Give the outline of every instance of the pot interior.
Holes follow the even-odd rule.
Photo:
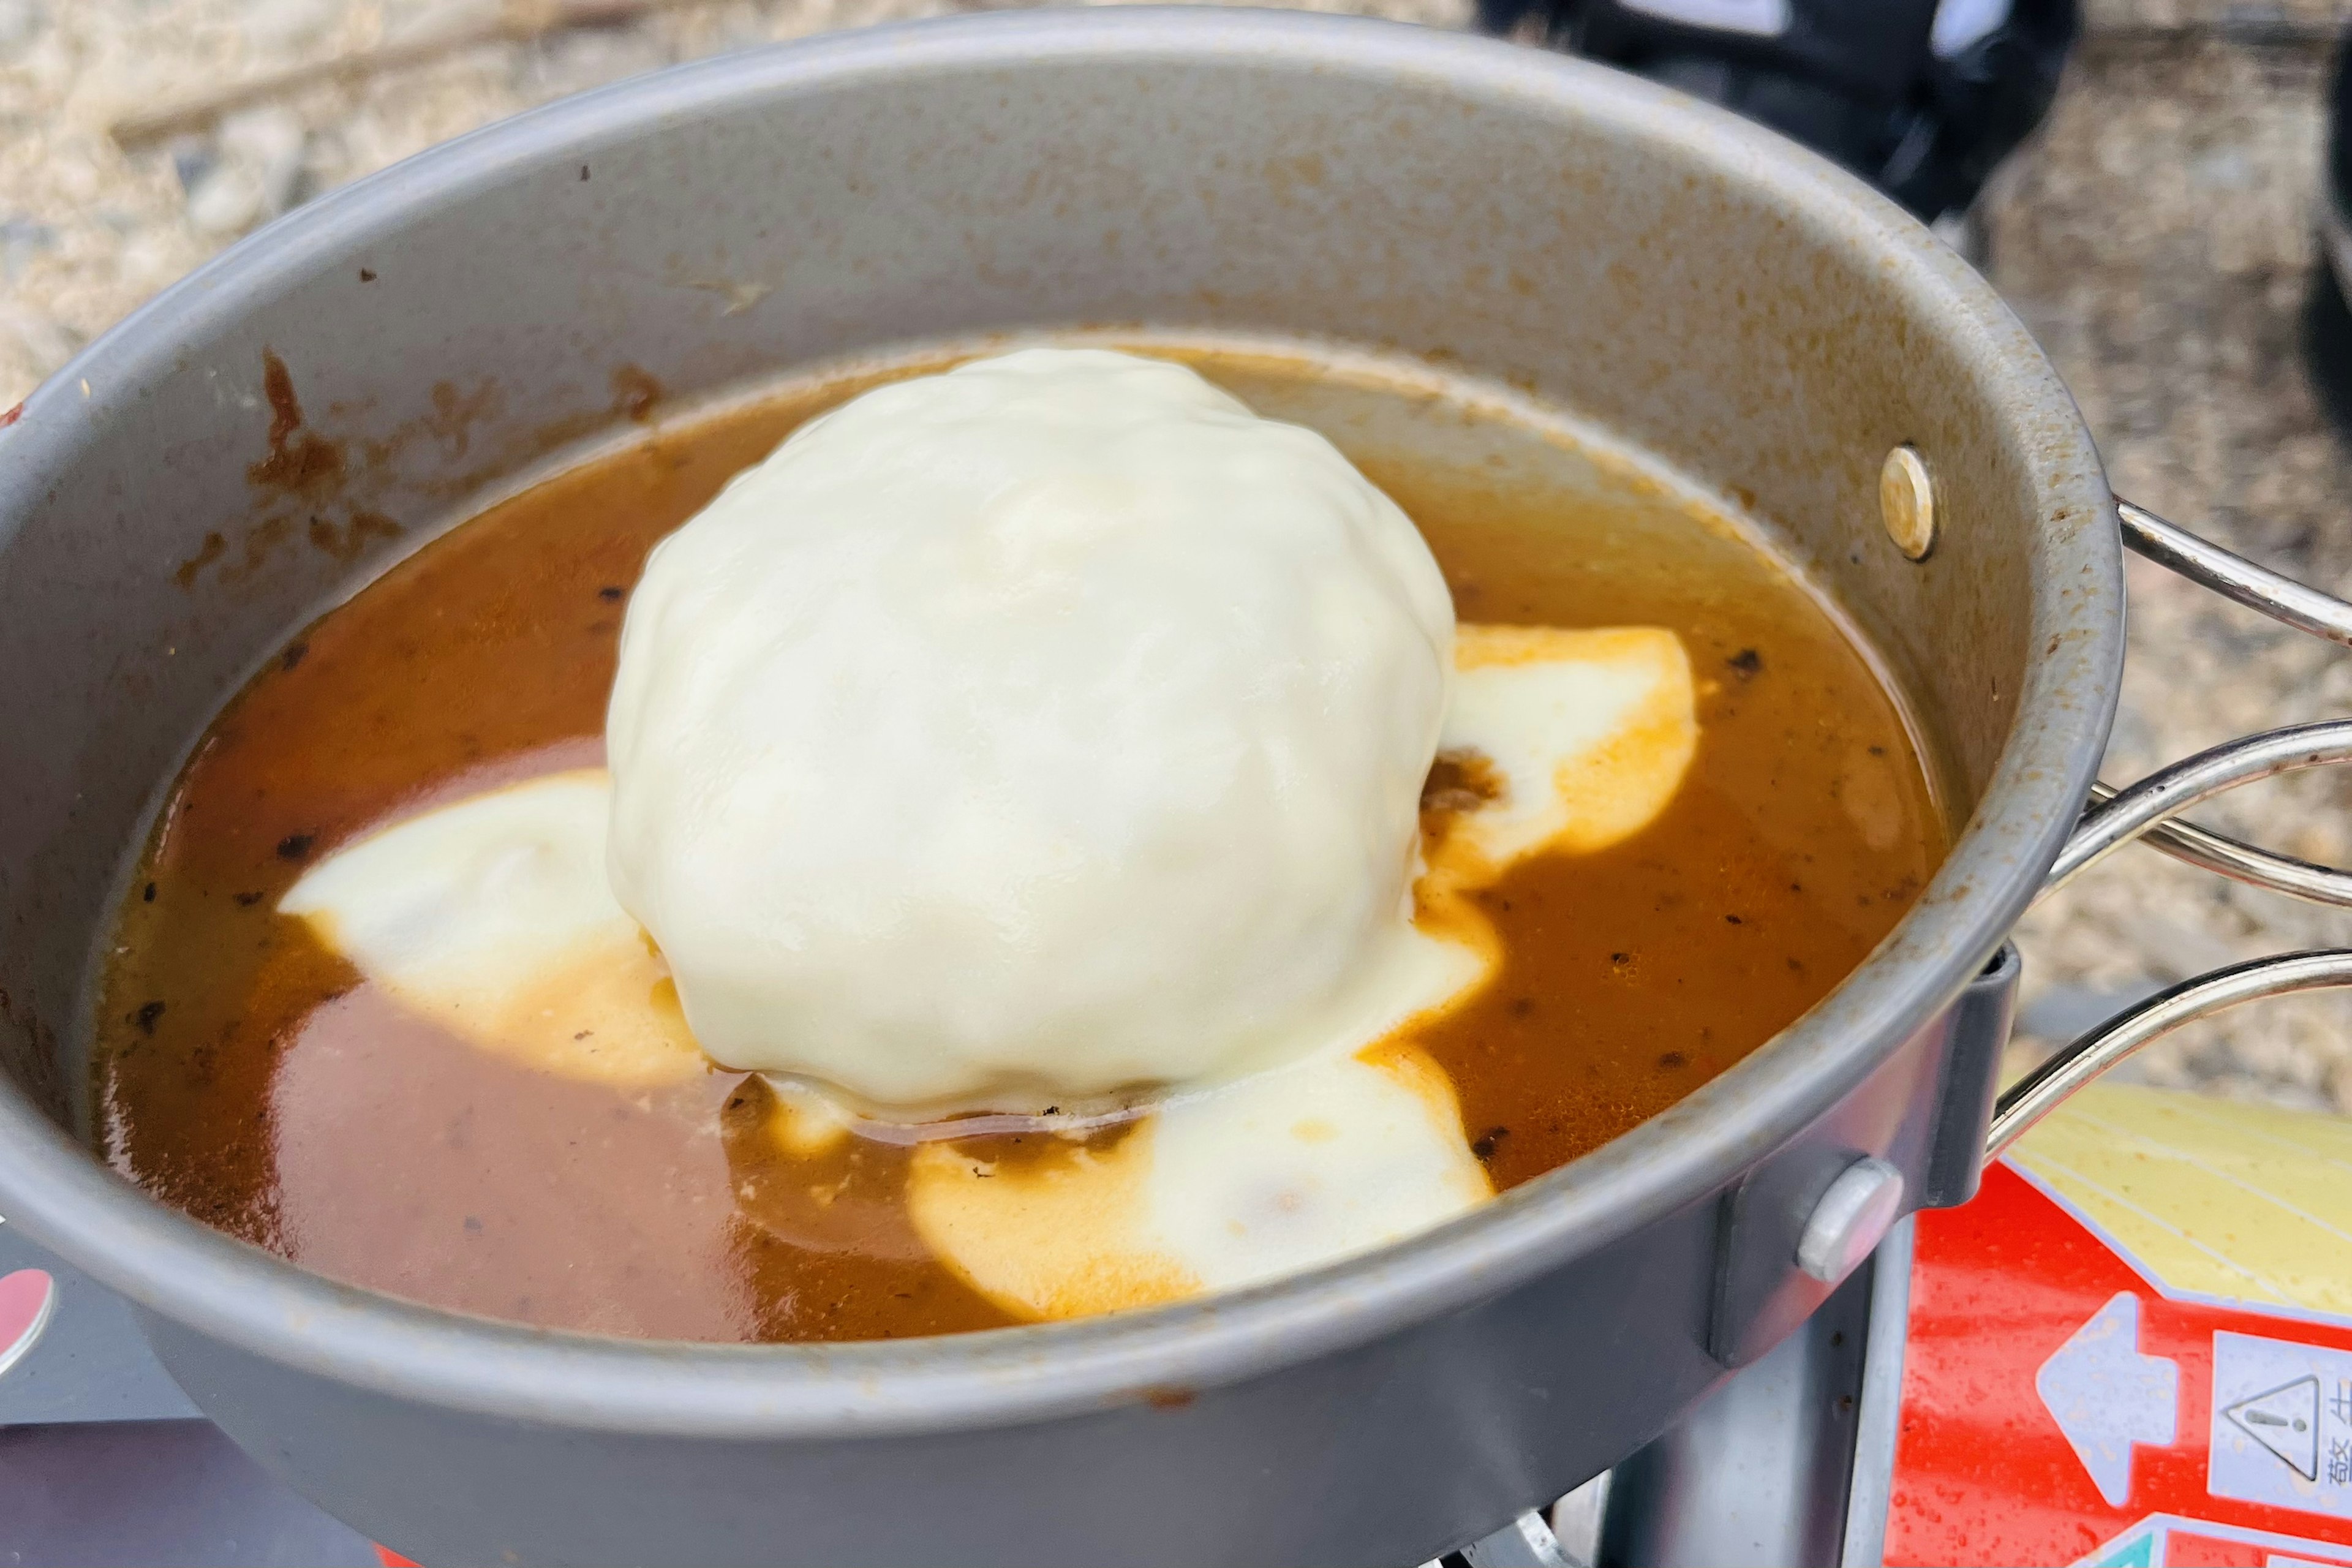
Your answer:
[[[1910,706],[1955,826],[1970,821],[2006,768],[2011,811],[1967,838],[1918,915],[1950,928],[1923,948],[1958,964],[2007,923],[2096,752],[2118,656],[2117,579],[2096,463],[2063,395],[2021,331],[1956,258],[1853,182],[1660,90],[1493,47],[1349,24],[1274,26],[1248,51],[1202,47],[1181,16],[1141,15],[1037,44],[1012,26],[854,38],[665,74],[475,136],[305,208],[139,314],[35,395],[0,443],[0,663],[19,673],[0,694],[0,1065],[50,1122],[89,1137],[86,1016],[100,934],[165,784],[219,704],[292,629],[488,500],[617,430],[740,393],[791,368],[941,342],[1075,328],[1353,345],[1558,408],[1649,456],[1749,523],[1845,616]],[[1880,523],[1881,461],[1907,441],[1934,470],[1939,542],[1924,563],[1896,551]]]

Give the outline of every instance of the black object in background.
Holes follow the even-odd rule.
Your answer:
[[[1481,26],[1500,34],[1529,29],[1555,47],[1615,65],[1725,106],[1807,144],[1864,176],[1926,220],[1966,210],[1999,162],[2037,125],[2049,107],[2080,24],[2075,0],[1478,0]]]
[[[2347,293],[2352,293],[2352,27],[2339,35],[2326,100],[2328,121],[2326,174],[2316,220],[2321,264],[2314,269],[2303,320],[2304,347],[2321,405],[2341,436],[2352,437],[2352,306],[2347,306]]]
[[[2347,233],[2347,215],[2352,215],[2352,26],[2339,33],[2326,97],[2328,125],[2326,197],[2329,205],[2323,214],[2323,226],[2331,230],[2328,239],[2338,242]],[[2337,246],[2331,247],[2330,263],[2337,266],[2347,258],[2335,255]]]

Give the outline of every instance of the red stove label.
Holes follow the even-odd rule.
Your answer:
[[[2060,1197],[2003,1163],[1988,1170],[1981,1196],[1964,1208],[1918,1215],[1902,1401],[1885,1559],[1889,1565],[2039,1564],[2114,1568],[2352,1568],[2352,1321],[2286,1307],[2254,1307],[2174,1290]]]

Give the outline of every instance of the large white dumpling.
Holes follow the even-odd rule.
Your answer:
[[[1262,419],[1183,366],[1101,351],[1032,350],[879,388],[805,426],[656,549],[629,605],[607,732],[614,794],[608,860],[615,893],[661,946],[698,1042],[721,1063],[809,1077],[898,1114],[1021,1109],[1235,1069],[1364,983],[1405,909],[1420,792],[1445,712],[1454,621],[1443,577],[1411,521],[1318,434]]]

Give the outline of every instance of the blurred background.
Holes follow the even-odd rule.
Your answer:
[[[2046,117],[1943,230],[1986,270],[2042,342],[2084,407],[2120,493],[2298,577],[2352,595],[2352,437],[2335,423],[2352,404],[2352,330],[2316,237],[2326,183],[2331,60],[2352,1],[2061,0],[2079,31]],[[532,105],[674,62],[754,43],[988,5],[971,0],[0,0],[0,408],[10,406],[112,321],[215,251],[291,206],[437,142]],[[2352,916],[2254,892],[2137,848],[2113,858],[2029,919],[2019,1056],[2042,1050],[2157,987],[2221,963],[2286,948],[2352,944]],[[2132,561],[2131,664],[2105,776],[2116,783],[2236,732],[2352,711],[2352,659]],[[2352,1000],[2323,996],[2270,1004],[2163,1041],[2126,1069],[2126,1077],[2352,1115]],[[2203,822],[2315,860],[2352,860],[2352,774],[2317,772],[2240,793],[2203,810]],[[1552,9],[1488,0],[1484,21],[1530,47],[1604,45],[1600,12],[1727,17],[1786,8],[1783,0],[1547,0]],[[1312,0],[1437,27],[1475,26],[1474,0]]]

